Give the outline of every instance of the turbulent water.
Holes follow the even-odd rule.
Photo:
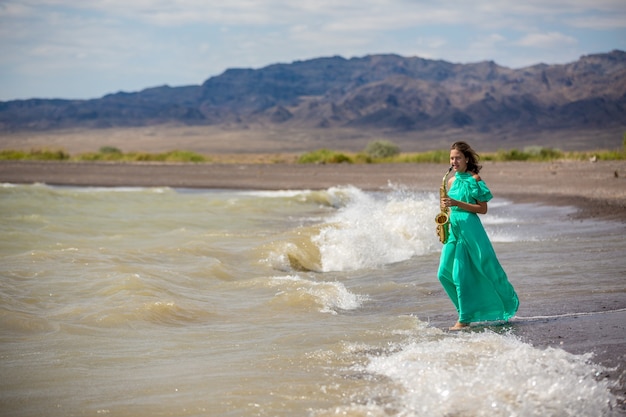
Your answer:
[[[3,416],[412,416],[611,416],[616,400],[590,354],[574,355],[557,348],[535,348],[515,334],[517,323],[484,326],[468,332],[452,333],[442,330],[455,321],[453,307],[436,278],[440,246],[433,229],[438,202],[434,193],[422,193],[398,186],[374,193],[348,187],[316,191],[253,192],[156,188],[80,188],[6,184],[0,188],[0,409]],[[518,317],[593,311],[608,297],[623,297],[626,247],[623,224],[569,219],[570,208],[517,204],[496,198],[482,219],[522,304]]]

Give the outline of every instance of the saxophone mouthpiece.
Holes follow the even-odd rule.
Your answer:
[[[451,165],[448,170],[448,172],[451,172],[452,168],[453,170],[453,165]]]

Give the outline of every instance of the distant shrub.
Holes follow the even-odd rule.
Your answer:
[[[360,152],[354,156],[353,161],[358,164],[369,164],[373,162],[373,158],[365,153],[364,152]]]
[[[7,160],[31,160],[54,161],[68,160],[71,156],[62,150],[49,150],[45,149],[41,150],[37,149],[31,149],[30,151],[12,150],[6,150],[0,151],[0,159]]]
[[[0,160],[21,160],[28,159],[28,155],[27,152],[19,150],[0,150]]]
[[[176,150],[163,153],[155,154],[143,152],[131,152],[124,154],[119,149],[111,147],[102,147],[98,153],[87,153],[79,155],[76,159],[84,161],[114,161],[137,162],[191,162],[195,163],[206,162],[207,160],[204,156],[194,152]]]
[[[559,150],[550,148],[546,148],[539,146],[531,146],[524,148],[524,153],[529,155],[529,159],[536,160],[543,160],[541,161],[549,160],[553,160],[562,158],[564,154]]]
[[[401,158],[400,162],[415,163],[448,163],[450,158],[448,150],[435,150],[426,152],[408,155]]]
[[[118,161],[123,159],[124,155],[119,149],[112,147],[105,146],[100,148],[98,152],[87,153],[79,155],[77,159],[84,161]]]
[[[206,158],[200,154],[190,151],[174,150],[163,154],[164,158],[163,160],[169,162],[191,162],[196,163],[205,162]]]
[[[75,157],[76,160],[83,161],[97,161],[101,160],[102,154],[94,152],[89,152],[91,153],[84,153],[79,155]]]
[[[111,146],[104,146],[100,148],[99,151],[102,154],[122,154],[122,151],[119,149],[115,147]]]
[[[145,162],[156,161],[157,159],[157,155],[144,152],[132,152],[127,154],[125,159],[129,161],[140,162]]]
[[[497,153],[497,159],[501,161],[525,161],[529,159],[530,155],[521,151],[517,149],[513,149],[509,150],[499,150]]]
[[[59,149],[60,150],[35,150],[31,151],[33,158],[39,160],[55,160],[53,161],[68,160],[70,157],[70,155],[64,151]]]
[[[521,151],[517,149],[505,150],[500,150],[495,154],[486,154],[482,156],[484,160],[491,161],[547,161],[565,158],[565,153],[557,149],[547,148],[539,146],[530,146]]]
[[[298,159],[298,163],[302,164],[313,163],[351,163],[353,162],[350,157],[342,153],[334,151],[327,149],[321,149],[315,151],[309,152],[301,155]]]
[[[84,161],[115,161],[123,159],[124,155],[120,149],[110,146],[103,146],[96,152],[90,152],[81,154],[74,157],[75,160]]]
[[[626,158],[626,149],[624,150],[616,150],[612,151],[608,150],[604,151],[599,151],[595,153],[595,157],[596,156],[598,160],[625,160]]]
[[[364,152],[369,156],[374,159],[381,159],[394,157],[400,153],[400,148],[395,144],[390,141],[386,140],[378,140],[369,143],[366,147]]]

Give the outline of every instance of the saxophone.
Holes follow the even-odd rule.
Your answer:
[[[441,243],[444,244],[447,242],[449,234],[449,223],[450,209],[442,204],[440,206],[441,212],[435,216],[435,223],[437,224],[436,231],[437,234]],[[441,187],[440,188],[440,200],[447,197],[447,179],[453,167],[451,165],[443,178]]]

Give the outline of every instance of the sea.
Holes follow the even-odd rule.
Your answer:
[[[558,346],[538,347],[518,333],[536,320],[599,313],[604,309],[625,310],[626,226],[622,223],[576,218],[574,207],[522,204],[495,197],[481,218],[521,303],[519,314],[509,323],[484,323],[458,333],[446,330],[457,320],[455,310],[436,277],[441,246],[435,234],[434,218],[438,211],[438,190],[426,193],[397,183],[373,192],[347,185],[321,190],[285,190],[275,191],[155,188],[111,188],[2,184],[0,188],[0,415],[5,416],[191,416],[378,417],[401,416],[617,416],[615,381],[601,376],[607,371],[590,352],[571,354]]]

